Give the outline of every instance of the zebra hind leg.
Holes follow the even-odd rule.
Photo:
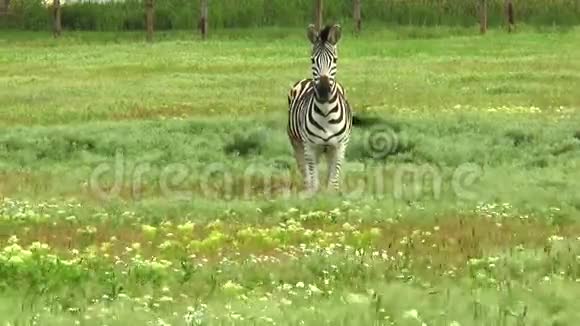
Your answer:
[[[341,172],[342,164],[344,160],[346,147],[344,144],[339,144],[335,146],[329,146],[327,151],[328,167],[328,178],[327,180],[328,188],[334,191],[338,192],[340,189],[340,184]]]

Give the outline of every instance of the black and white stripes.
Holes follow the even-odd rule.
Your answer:
[[[337,65],[337,55],[336,46],[340,38],[341,30],[339,25],[326,26],[320,33],[310,24],[307,35],[313,46],[311,59],[312,65],[312,78],[301,80],[295,83],[288,94],[289,116],[287,130],[299,168],[304,178],[306,188],[309,193],[316,192],[319,186],[317,166],[321,154],[325,153],[328,160],[328,186],[335,190],[339,189],[341,167],[344,159],[346,148],[350,139],[352,123],[352,114],[342,86],[336,81]]]

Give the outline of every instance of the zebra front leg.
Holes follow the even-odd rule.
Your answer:
[[[305,185],[307,193],[311,195],[318,191],[319,185],[317,164],[318,166],[318,152],[315,146],[307,144],[304,147],[304,156],[306,176],[305,177]]]
[[[332,146],[328,148],[328,155],[327,153],[328,161],[328,188],[338,192],[340,188],[341,167],[345,156],[346,145],[342,144],[337,144],[336,146]]]
[[[307,174],[306,170],[304,152],[304,145],[300,142],[293,140],[292,139],[291,143],[294,150],[294,154],[302,180],[306,180],[304,179],[307,178]]]

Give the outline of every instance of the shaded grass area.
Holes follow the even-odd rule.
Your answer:
[[[220,214],[223,206],[239,208],[266,205],[273,200],[275,208],[290,205],[310,205],[299,197],[302,187],[285,131],[284,116],[280,115],[256,121],[252,117],[234,121],[214,118],[93,124],[61,126],[12,128],[0,137],[0,153],[3,181],[0,191],[6,196],[48,198],[56,195],[83,198],[97,205],[117,204],[143,207],[156,207],[157,215],[168,214],[163,209],[175,209],[172,214],[179,215],[191,208]],[[575,220],[580,208],[577,165],[580,157],[580,143],[576,136],[579,120],[575,112],[520,112],[506,108],[506,112],[464,112],[460,109],[440,114],[425,112],[413,114],[393,112],[389,117],[379,115],[372,125],[356,128],[347,153],[342,199],[361,200],[389,209],[393,215],[402,207],[418,204],[430,208],[426,214],[456,209],[460,205],[474,205],[480,202],[508,202],[520,209],[540,215],[549,212],[549,207],[558,207],[563,221]],[[320,167],[325,170],[324,160]]]

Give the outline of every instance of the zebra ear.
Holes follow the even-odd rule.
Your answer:
[[[336,45],[339,41],[341,37],[341,25],[339,24],[334,24],[331,28],[329,33],[328,40],[332,45]]]
[[[316,43],[318,38],[318,34],[319,34],[314,24],[310,24],[307,29],[307,37],[310,41],[312,44]]]

